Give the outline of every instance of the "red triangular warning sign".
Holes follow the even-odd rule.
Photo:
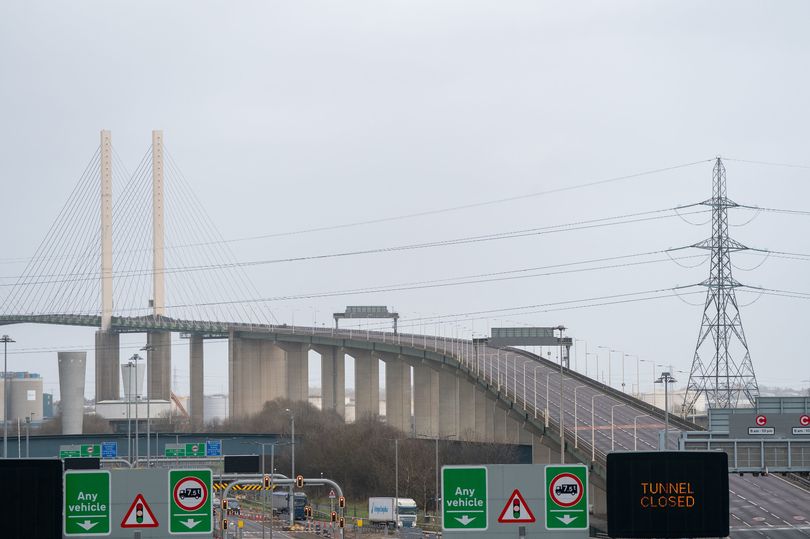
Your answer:
[[[536,521],[535,517],[519,490],[515,489],[508,500],[498,519],[498,523],[533,523]]]
[[[139,492],[136,496],[129,509],[121,522],[120,527],[125,528],[144,528],[159,527],[158,522],[142,494]]]

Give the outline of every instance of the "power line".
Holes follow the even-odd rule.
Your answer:
[[[787,163],[771,162],[765,161],[751,160],[728,158],[723,158],[723,160],[743,163],[770,166],[791,168],[806,169],[810,169],[810,165]]]
[[[675,217],[675,214],[659,215],[668,212],[673,212],[675,207],[648,211],[560,224],[481,235],[461,237],[451,239],[349,251],[272,259],[179,267],[163,269],[163,273],[180,273],[275,264],[330,259],[365,255],[444,247],[520,238],[643,222],[647,222]],[[98,272],[90,273],[43,275],[39,277],[71,277],[62,281],[46,281],[42,283],[73,282],[73,277],[94,280],[98,278]],[[126,278],[153,274],[153,269],[145,269],[120,272],[115,272],[114,276]],[[699,209],[685,214],[707,213],[708,209]],[[678,208],[687,208],[697,206],[696,203]]]
[[[263,239],[298,235],[318,232],[338,230],[349,228],[415,218],[494,205],[569,191],[582,189],[646,176],[688,167],[712,161],[712,159],[706,159],[697,161],[598,180],[582,183],[575,185],[478,202],[386,217],[296,230],[276,233],[270,233],[226,239],[222,238],[210,241],[170,246],[165,247],[170,249],[208,245],[217,245]],[[24,262],[30,258],[0,258],[0,264]],[[176,167],[172,159],[172,165]]]

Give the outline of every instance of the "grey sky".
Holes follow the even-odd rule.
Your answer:
[[[397,215],[535,192],[715,157],[806,164],[810,120],[808,63],[810,6],[805,2],[281,2],[4,2],[0,7],[0,141],[5,259],[31,256],[97,146],[99,129],[112,129],[114,146],[131,170],[149,145],[151,129],[164,129],[167,145],[225,238],[280,232]],[[677,219],[426,250],[257,267],[249,273],[263,297],[307,293],[492,272],[649,251],[693,243],[709,235],[709,226],[692,227]],[[710,197],[711,162],[656,175],[485,207],[335,231],[234,244],[239,261],[379,247],[543,226],[669,207]],[[269,306],[282,322],[330,324],[329,315],[347,304],[386,304],[396,307],[404,318],[562,301],[695,283],[706,277],[707,264],[690,270],[668,263],[459,287],[279,302]],[[462,323],[467,331],[485,332],[489,324],[566,324],[571,335],[689,371],[701,310],[673,299]],[[810,377],[802,338],[810,302],[765,296],[742,312],[760,384],[803,386]],[[759,166],[728,161],[729,197],[743,204],[810,210],[810,170]],[[6,329],[28,353],[10,355],[10,367],[44,373],[47,389],[56,389],[56,348],[92,345],[92,329],[18,326]],[[810,254],[809,217],[765,214],[731,233],[748,245]],[[734,274],[745,283],[808,292],[807,262],[771,258],[758,270]],[[227,388],[225,346],[207,346],[206,392]],[[181,393],[187,384],[187,349],[174,349]],[[740,267],[755,267],[761,257],[748,254],[735,259]],[[21,265],[4,263],[3,276],[18,275]],[[731,220],[744,223],[751,213],[738,213]]]

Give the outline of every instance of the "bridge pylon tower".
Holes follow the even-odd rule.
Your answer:
[[[689,380],[682,407],[683,415],[691,412],[701,394],[705,397],[707,407],[722,408],[736,407],[741,403],[753,405],[759,391],[743,327],[740,310],[735,291],[741,284],[732,276],[731,253],[746,250],[746,246],[729,237],[727,209],[739,206],[727,197],[726,171],[722,161],[718,156],[713,169],[713,187],[712,198],[701,203],[712,209],[712,236],[692,246],[710,252],[710,275],[700,284],[707,288],[707,292],[701,324],[693,359]]]

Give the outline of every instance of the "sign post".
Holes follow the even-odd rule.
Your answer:
[[[65,536],[94,536],[109,535],[111,530],[110,519],[110,471],[68,471],[64,473],[64,522],[63,529]]]
[[[588,468],[584,465],[546,465],[545,470],[546,500],[546,530],[553,530],[567,529],[572,530],[587,530],[589,526],[588,501],[587,489],[588,481]]]
[[[443,466],[442,471],[442,526],[443,530],[471,530],[482,531],[487,530],[487,468],[483,466]]]
[[[192,469],[188,470],[170,470],[169,475],[169,533],[174,534],[209,534],[213,532],[211,495],[212,473],[210,469]]]

